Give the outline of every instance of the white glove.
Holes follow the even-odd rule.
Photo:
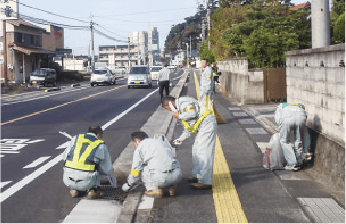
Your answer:
[[[130,190],[131,186],[127,183],[126,183],[122,185],[122,189],[124,192],[128,192]]]
[[[129,185],[133,185],[137,182],[139,181],[139,176],[137,177],[138,176],[134,176],[130,174],[128,177],[128,183]]]
[[[174,143],[172,144],[179,145],[183,142],[179,139],[176,139],[172,142]]]

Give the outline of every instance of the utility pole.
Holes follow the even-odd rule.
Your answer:
[[[91,37],[91,53],[92,51],[91,60],[91,72],[93,73],[95,70],[95,58],[94,43],[94,23],[92,21],[92,16],[90,12],[90,17],[91,21],[90,21]]]
[[[189,69],[189,54],[188,56],[189,48],[189,43],[186,43],[187,47],[187,66]]]
[[[130,71],[131,67],[131,60],[130,45],[130,37],[128,37],[128,56],[129,60],[128,65],[128,71]]]
[[[4,49],[2,50],[4,59],[4,86],[6,87],[8,86],[7,73],[7,48],[8,44],[7,46],[6,29],[6,21],[4,18],[3,23],[3,27],[2,31],[3,39],[4,43],[3,41],[3,47]]]
[[[191,41],[191,34],[190,37],[190,58],[192,54],[191,53],[192,46]]]

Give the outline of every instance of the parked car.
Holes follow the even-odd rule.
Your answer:
[[[137,65],[132,67],[128,76],[128,89],[129,89],[136,86],[138,87],[143,86],[147,88],[151,87],[152,85],[152,78],[151,78],[148,65]]]
[[[161,66],[152,66],[150,70],[150,72],[152,80],[157,80],[158,78],[159,71],[164,67]]]
[[[30,74],[30,83],[31,85],[36,84],[47,86],[49,84],[53,84],[51,85],[56,86],[57,75],[55,69],[47,68],[41,68],[34,70],[35,71]]]
[[[110,69],[106,68],[100,69],[99,67],[98,69],[94,69],[96,70],[91,74],[90,83],[91,87],[92,86],[100,84],[107,84],[111,85],[111,84],[115,85],[116,83],[116,78],[115,76]]]

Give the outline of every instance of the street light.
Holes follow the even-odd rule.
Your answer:
[[[187,49],[187,66],[189,69],[189,58],[188,54],[189,50],[189,45],[190,44],[186,43]]]

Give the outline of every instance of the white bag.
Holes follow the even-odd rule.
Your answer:
[[[276,134],[273,134],[266,148],[266,152],[264,153],[263,160],[263,166],[264,168],[273,170],[274,169],[283,169],[284,165],[287,163],[284,157],[280,142],[280,137],[279,133],[274,133]]]

